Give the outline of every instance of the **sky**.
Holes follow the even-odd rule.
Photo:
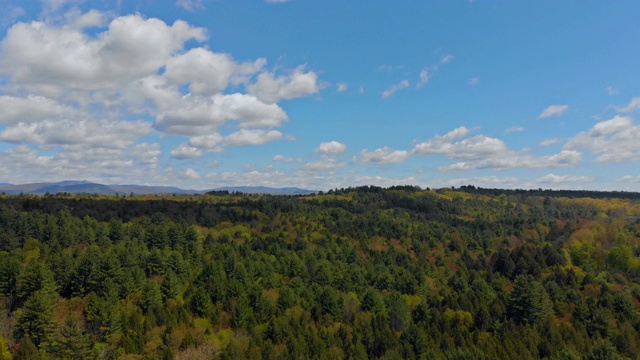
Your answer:
[[[319,190],[365,185],[415,185],[433,188],[467,185],[486,187],[640,191],[640,1],[481,0],[391,1],[373,0],[141,0],[137,1],[79,0],[0,0],[0,117],[0,183],[85,180],[108,184],[169,185],[192,189],[209,189],[226,186],[298,187]]]

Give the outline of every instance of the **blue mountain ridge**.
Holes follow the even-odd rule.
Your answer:
[[[113,195],[117,193],[124,194],[146,195],[149,194],[203,194],[210,191],[224,191],[257,194],[286,195],[298,195],[315,193],[315,190],[300,189],[296,187],[276,188],[260,186],[235,186],[220,187],[208,190],[200,190],[186,189],[170,186],[153,186],[129,184],[125,185],[108,185],[96,183],[88,181],[66,180],[64,181],[48,183],[47,182],[39,183],[17,184],[0,183],[0,192],[7,194],[44,194],[49,193],[54,194],[64,192],[74,194],[88,194]]]

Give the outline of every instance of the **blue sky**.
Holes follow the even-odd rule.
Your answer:
[[[191,0],[93,1],[69,0],[15,1],[0,0],[0,21],[0,182],[16,183],[81,179],[113,184],[171,185],[202,189],[233,185],[295,186],[323,190],[344,186],[413,184],[425,187],[472,185],[485,187],[591,189],[640,191],[640,28],[637,24],[640,1],[316,1],[306,0],[272,1]]]

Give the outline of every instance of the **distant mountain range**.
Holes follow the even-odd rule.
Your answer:
[[[0,192],[7,194],[42,194],[49,193],[53,194],[64,192],[75,194],[97,194],[101,195],[126,194],[132,193],[136,195],[157,194],[203,194],[210,191],[224,191],[257,194],[288,195],[300,195],[313,193],[317,191],[292,187],[284,188],[275,188],[258,186],[254,187],[241,186],[239,187],[221,187],[208,190],[204,190],[182,189],[177,187],[165,186],[125,185],[107,185],[84,181],[65,180],[60,182],[50,183],[33,183],[16,185],[5,183],[0,183]]]

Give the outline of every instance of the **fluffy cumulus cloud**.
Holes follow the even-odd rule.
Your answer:
[[[191,168],[189,168],[185,170],[184,174],[187,178],[192,179],[198,179],[201,177],[199,173],[195,170]]]
[[[397,163],[401,163],[407,160],[410,156],[409,151],[401,150],[395,150],[388,147],[384,147],[370,152],[366,149],[361,151],[359,155],[360,161],[366,163],[376,163],[380,164]]]
[[[170,156],[176,159],[183,159],[198,158],[202,156],[203,152],[198,148],[190,146],[186,143],[182,143],[171,151]]]
[[[201,97],[188,95],[184,97],[180,103],[168,109],[162,111],[157,115],[154,127],[166,133],[189,136],[195,136],[205,133],[210,133],[231,120],[235,121],[243,128],[268,127],[278,127],[288,120],[287,115],[283,109],[276,104],[266,104],[251,95],[237,93],[229,95],[221,94],[216,94],[210,97]]]
[[[258,145],[266,144],[266,143],[281,139],[282,137],[282,133],[276,130],[250,129],[242,129],[227,136],[224,141],[225,144],[231,146]]]
[[[66,119],[56,121],[46,120],[40,122],[27,124],[21,122],[14,126],[8,127],[0,132],[0,141],[19,143],[26,143],[46,145],[85,144],[90,146],[112,148],[125,148],[133,144],[137,139],[151,130],[150,123],[143,121],[101,121],[81,120],[77,121]]]
[[[3,74],[12,79],[12,85],[31,91],[48,91],[55,95],[65,90],[93,90],[103,88],[114,88],[124,82],[155,73],[166,64],[170,57],[183,48],[185,42],[192,39],[202,41],[206,38],[204,29],[193,27],[183,21],[177,21],[169,25],[158,19],[146,19],[139,15],[128,15],[116,18],[109,24],[108,29],[97,36],[91,37],[84,30],[65,26],[57,27],[41,22],[19,23],[10,28],[0,46],[2,53],[0,63]]]
[[[74,7],[69,11],[67,1],[46,2],[39,21],[14,23],[0,42],[0,141],[14,144],[16,150],[2,153],[6,166],[13,166],[12,159],[24,158],[26,165],[38,163],[44,174],[63,167],[60,176],[86,179],[88,172],[84,167],[91,157],[107,154],[109,158],[94,162],[92,173],[115,179],[120,175],[135,178],[132,166],[143,162],[145,171],[152,170],[158,182],[174,179],[197,179],[192,172],[162,171],[164,158],[187,159],[201,157],[205,152],[220,151],[227,146],[261,145],[284,138],[277,129],[289,120],[287,114],[277,103],[281,100],[307,96],[320,92],[317,73],[302,67],[276,72],[266,70],[266,58],[237,62],[230,54],[215,52],[206,46],[207,31],[181,20],[171,23],[137,14],[119,16],[94,10],[83,12]],[[161,146],[147,142],[146,136],[178,137],[182,142],[163,157]],[[202,6],[203,0],[177,0],[177,6],[190,11]]]
[[[541,119],[553,116],[560,116],[566,112],[569,108],[569,106],[567,105],[550,105],[537,117]]]
[[[530,155],[523,151],[510,150],[502,140],[484,135],[477,135],[464,139],[458,140],[470,134],[470,129],[463,127],[459,127],[442,136],[437,136],[429,140],[417,144],[411,154],[427,156],[439,154],[444,155],[448,158],[459,161],[450,165],[439,167],[443,171],[454,171],[492,168],[497,169],[520,168],[552,168],[574,166],[582,160],[582,154],[575,150],[563,149],[560,153],[543,156],[536,156]]]
[[[33,95],[29,95],[22,97],[4,95],[0,97],[0,123],[4,125],[14,125],[20,123],[32,123],[49,119],[56,119],[65,116],[72,116],[76,114],[77,110],[67,105],[62,104],[52,99],[43,96]]]
[[[346,144],[338,142],[339,141],[329,141],[331,142],[326,142],[320,143],[320,145],[315,149],[315,153],[316,152],[327,154],[336,154],[344,152],[347,148]]]
[[[167,61],[164,76],[166,79],[176,84],[190,84],[189,89],[191,94],[204,95],[217,93],[227,88],[230,82],[238,82],[246,79],[246,76],[260,71],[266,63],[266,59],[259,59],[253,62],[243,63],[236,63],[231,56],[227,54],[215,53],[207,49],[201,48],[194,48],[183,54],[178,55],[171,58]]]
[[[297,68],[292,74],[279,77],[270,72],[264,72],[258,76],[256,82],[248,85],[247,89],[249,93],[255,96],[261,101],[272,104],[284,99],[289,99],[316,94],[319,90],[317,74],[312,71],[304,72],[303,68]]]
[[[640,125],[635,124],[631,117],[618,115],[608,120],[602,121],[597,123],[587,131],[578,134],[572,138],[570,138],[564,146],[564,149],[571,150],[587,150],[596,155],[595,162],[621,162],[636,161],[640,160]]]
[[[44,180],[57,181],[68,179],[84,179],[94,181],[105,181],[111,183],[120,183],[124,181],[145,184],[151,179],[159,175],[157,166],[161,152],[158,144],[142,143],[126,149],[90,147],[86,147],[82,145],[64,145],[64,151],[51,155],[44,155],[29,145],[20,145],[0,153],[0,163],[4,164],[0,171],[1,177],[15,183],[35,182]]]

